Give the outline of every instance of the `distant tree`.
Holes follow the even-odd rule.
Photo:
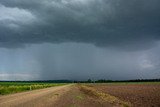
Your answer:
[[[90,79],[87,80],[88,83],[92,83],[92,80]]]

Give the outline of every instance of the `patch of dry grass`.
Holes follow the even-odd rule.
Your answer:
[[[124,107],[129,107],[132,105],[128,102],[126,102],[121,100],[114,96],[110,95],[106,93],[100,92],[91,87],[86,86],[84,85],[80,85],[79,87],[81,91],[88,95],[93,96],[91,97],[99,98],[112,104],[117,105]]]

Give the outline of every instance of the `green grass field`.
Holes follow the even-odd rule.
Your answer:
[[[45,88],[57,86],[66,85],[62,83],[31,83],[27,82],[29,83],[25,82],[0,82],[0,95],[4,95],[8,94],[21,92],[26,91],[32,90]]]

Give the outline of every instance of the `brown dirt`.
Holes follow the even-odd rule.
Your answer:
[[[78,87],[74,85],[75,86],[71,87],[71,90],[66,93],[62,96],[61,97],[55,104],[55,107],[114,107],[113,105],[108,103],[109,102],[103,101],[100,99],[90,96],[87,95],[81,91],[80,91],[79,87]]]
[[[25,92],[14,94],[3,96],[0,97],[0,107],[53,107],[54,103],[58,100],[59,97],[65,93],[70,90],[71,85],[67,85],[63,86],[60,86],[43,89],[30,91],[29,92]]]
[[[90,85],[97,90],[102,92],[107,93],[116,97],[117,97],[122,100],[126,101],[131,102],[134,107],[160,107],[160,84],[120,84],[122,85],[118,84],[116,85],[110,84],[100,84],[96,85]]]
[[[95,84],[93,85],[89,85],[89,87],[83,87],[83,90],[82,87],[84,85],[78,86],[80,85],[69,85],[54,87],[26,92],[2,96],[0,96],[0,107],[119,107],[121,102],[131,102],[132,105],[136,107],[160,107],[160,84],[151,85],[147,84],[138,84],[140,85],[134,84],[123,85],[117,84],[118,85],[106,84]],[[113,101],[115,103],[110,103]]]
[[[0,107],[113,107],[115,106],[111,104],[98,98],[93,97],[86,94],[82,91],[80,89],[78,85],[64,85],[66,86],[61,86],[49,88],[37,90],[35,90],[27,92],[18,93],[4,96],[0,96]]]

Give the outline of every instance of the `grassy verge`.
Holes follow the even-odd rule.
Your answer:
[[[32,90],[45,88],[57,86],[66,85],[61,83],[56,84],[52,83],[17,83],[13,82],[15,83],[9,82],[0,82],[0,95],[3,95],[15,93],[26,91]]]
[[[121,100],[114,96],[110,95],[106,93],[100,92],[91,87],[89,87],[84,85],[80,85],[79,87],[81,91],[88,95],[93,96],[91,97],[99,98],[103,100],[108,102],[109,103],[120,106],[125,107],[129,107],[132,105],[128,102],[126,102]]]

